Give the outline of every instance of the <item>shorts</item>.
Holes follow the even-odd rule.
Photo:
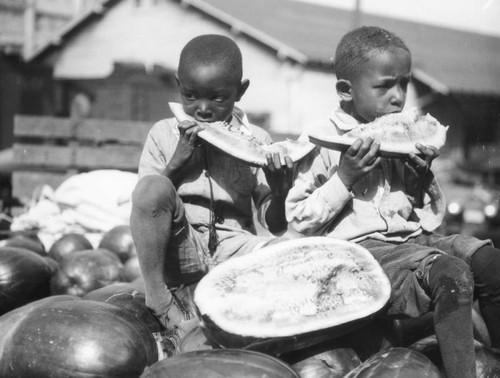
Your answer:
[[[363,240],[358,243],[369,251],[379,263],[388,277],[391,284],[391,296],[386,311],[387,315],[395,317],[418,317],[432,310],[432,301],[425,289],[428,283],[429,271],[435,258],[441,254],[447,254],[461,259],[470,265],[470,259],[473,253],[481,247],[492,243],[488,240],[480,240],[474,237],[461,235],[442,236],[431,233],[423,233],[403,243],[394,243],[372,239]]]
[[[277,238],[266,236],[258,236],[245,230],[217,230],[219,243],[215,253],[211,256],[208,249],[208,228],[204,226],[194,227],[187,220],[184,205],[180,197],[176,195],[175,206],[171,229],[171,236],[165,260],[164,269],[166,285],[171,289],[181,285],[188,285],[198,281],[212,268],[231,257],[244,255],[264,246]]]

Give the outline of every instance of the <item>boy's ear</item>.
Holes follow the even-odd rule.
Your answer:
[[[336,83],[336,89],[339,96],[343,101],[351,101],[352,99],[352,85],[350,81],[345,79],[339,79]]]
[[[251,82],[247,79],[245,79],[241,82],[238,95],[236,101],[239,101],[242,97],[248,88],[250,83]]]

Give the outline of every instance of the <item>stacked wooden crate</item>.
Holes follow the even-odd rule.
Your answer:
[[[12,175],[12,191],[14,196],[22,200],[32,198],[37,189],[44,185],[48,185],[55,189],[62,182],[71,175],[98,169],[115,169],[136,172],[142,147],[148,131],[152,125],[148,122],[142,122],[100,119],[77,119],[41,116],[34,116],[16,115],[14,122],[14,134],[15,142],[13,147],[16,169]]]

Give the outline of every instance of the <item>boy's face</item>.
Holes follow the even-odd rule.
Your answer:
[[[350,81],[351,111],[352,115],[362,122],[370,122],[380,116],[390,113],[399,112],[403,110],[406,100],[407,88],[411,78],[411,58],[409,53],[403,49],[396,48],[391,50],[382,52],[375,52],[364,66],[360,74]]]
[[[245,80],[241,82],[236,78],[227,73],[227,71],[216,64],[211,65],[191,65],[184,67],[178,76],[178,82],[184,111],[198,121],[204,122],[227,121],[230,119],[235,102],[239,101],[246,90],[248,86],[249,82]]]

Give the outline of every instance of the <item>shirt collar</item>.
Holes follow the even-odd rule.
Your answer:
[[[340,105],[329,115],[330,121],[334,123],[340,130],[347,132],[359,126],[360,123],[353,117],[347,113],[342,109]]]
[[[250,126],[250,124],[246,115],[240,108],[236,107],[233,108],[231,123],[230,121],[231,126],[235,126],[239,127],[242,132],[248,135],[253,135],[253,132]]]

